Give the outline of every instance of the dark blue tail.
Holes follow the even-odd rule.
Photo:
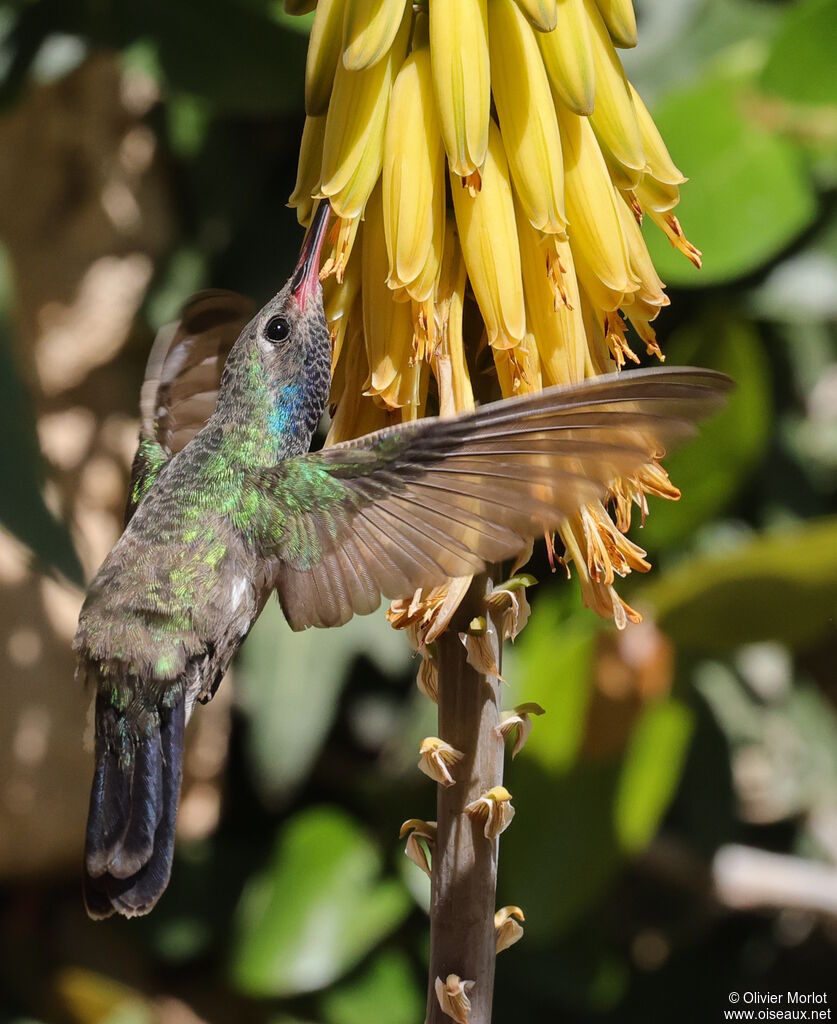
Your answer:
[[[86,839],[84,897],[88,914],[97,920],[118,913],[129,917],[147,914],[160,898],[170,879],[182,770],[182,755],[185,720],[185,702],[182,698],[174,709],[161,709],[158,724],[139,742],[127,734],[125,717],[99,695],[96,707],[96,766],[91,795]]]

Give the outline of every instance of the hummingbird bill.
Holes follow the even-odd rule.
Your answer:
[[[272,592],[293,629],[336,626],[377,609],[383,598],[397,599],[517,556],[532,538],[554,529],[587,502],[603,497],[614,479],[630,474],[694,432],[696,422],[718,408],[731,384],[721,373],[691,368],[636,370],[485,405],[463,416],[415,420],[315,452],[308,452],[330,394],[331,346],[319,279],[320,255],[330,212],[324,200],[315,213],[296,267],[284,288],[253,316],[247,300],[228,292],[204,292],[187,304],[178,324],[154,342],[141,394],[141,432],[132,472],[124,532],[88,588],[74,643],[80,675],[95,687],[95,766],[86,836],[83,895],[91,918],[143,915],[152,909],[169,883],[181,780],[184,730],[196,704],[209,701]]]

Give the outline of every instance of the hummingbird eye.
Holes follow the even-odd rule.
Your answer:
[[[264,331],[266,338],[272,342],[277,343],[285,341],[290,336],[291,327],[287,318],[283,316],[274,316],[267,323]]]

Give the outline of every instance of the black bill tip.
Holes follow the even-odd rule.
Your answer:
[[[291,290],[301,309],[305,309],[308,299],[316,290],[319,274],[320,256],[330,215],[330,203],[326,200],[321,200],[313,216],[310,227],[303,244],[298,261],[291,280]]]

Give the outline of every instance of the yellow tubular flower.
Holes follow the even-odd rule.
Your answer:
[[[508,349],[493,348],[492,352],[503,397],[511,397],[541,390],[543,386],[539,352],[536,340],[531,333],[527,333],[522,343],[514,348]]]
[[[637,45],[637,31],[636,20],[632,0],[596,0],[597,6],[614,44],[623,48],[631,48]]]
[[[648,215],[667,236],[672,246],[680,251],[700,270],[702,263],[702,252],[687,239],[677,217],[671,213],[661,213],[649,208]]]
[[[587,342],[581,311],[577,282],[569,242],[551,238],[542,241],[538,233],[531,225],[520,207],[516,204],[518,230],[526,299],[527,321],[533,333],[540,355],[546,385],[578,383],[583,380]],[[554,245],[554,258],[558,259],[563,270],[565,294],[557,297],[547,272],[547,249]]]
[[[613,585],[614,573],[601,566],[600,559],[602,548],[595,534],[599,522],[606,529],[604,521],[611,522],[602,505],[589,507],[586,521],[580,517],[575,518],[558,532],[566,549],[564,560],[566,564],[574,564],[579,575],[584,605],[606,618],[612,618],[619,629],[624,629],[629,620],[635,623],[641,621],[641,616],[617,595]],[[591,518],[595,522],[591,530]]]
[[[340,218],[354,218],[360,216],[381,172],[385,126],[391,89],[395,75],[405,56],[409,37],[410,17],[405,14],[396,39],[386,58],[361,71],[347,71],[341,62],[337,68],[333,94],[328,110],[323,148],[321,193],[330,199],[333,210]]]
[[[645,157],[638,124],[628,84],[618,56],[615,51],[604,22],[593,0],[584,0],[591,30],[590,34],[596,80],[596,92],[595,105],[590,119],[598,138],[607,148],[629,178],[635,183],[640,180],[645,167]]]
[[[673,162],[661,135],[646,106],[632,85],[628,83],[645,155],[647,172],[659,182],[670,185],[684,184],[687,180]]]
[[[443,257],[436,299],[436,317],[438,324],[438,346],[435,353],[434,368],[439,395],[440,415],[451,415],[458,411],[474,409],[474,398],[464,351],[462,327],[466,280],[466,269],[454,221],[447,218],[445,232]]]
[[[388,425],[389,419],[384,409],[362,393],[369,370],[364,341],[363,323],[358,302],[348,321],[344,350],[335,370],[332,386],[331,406],[335,410],[325,442],[326,446],[366,434]]]
[[[387,251],[384,242],[383,214],[380,185],[369,199],[363,228],[361,289],[363,308],[363,327],[370,373],[364,387],[364,395],[377,396],[388,408],[398,408],[412,399],[412,387],[408,386],[405,394],[401,379],[412,360],[412,343],[413,331],[411,310],[409,304],[394,301],[386,283]]]
[[[467,178],[481,168],[487,152],[490,108],[490,73],[486,0],[429,0],[429,25],[432,74],[442,136],[452,174]]]
[[[516,192],[533,226],[548,233],[564,233],[566,225],[562,155],[557,119],[551,97],[548,79],[538,49],[535,33],[512,0],[490,0],[488,11],[492,88],[509,165]]]
[[[616,48],[636,43],[636,21],[630,0],[339,0],[318,0],[306,68],[306,120],[292,204],[301,223],[309,222],[317,198],[329,197],[335,213],[321,270],[326,316],[332,340],[331,444],[424,414],[431,373],[440,416],[470,409],[500,392],[508,396],[611,372],[639,359],[634,330],[650,355],[663,359],[652,324],[669,301],[639,227],[646,216],[699,267],[701,254],[686,238],[674,212],[685,179],[671,157],[650,113],[626,78]],[[612,480],[607,499],[580,508],[558,532],[565,545],[564,563],[578,573],[585,603],[620,626],[640,618],[614,591],[620,575],[649,569],[643,550],[624,537],[635,505],[645,519],[649,494],[675,500],[680,494],[653,460],[630,477]],[[390,621],[429,638],[428,623],[443,631],[469,583],[467,578],[402,601]],[[485,667],[487,654],[471,636],[468,659]],[[297,11],[311,6],[311,0],[287,0]],[[426,659],[425,683],[437,669]]]
[[[633,297],[633,301],[638,299],[653,307],[659,308],[669,304],[669,300],[663,291],[664,285],[655,269],[639,226],[632,212],[625,202],[618,200],[616,204],[628,251],[631,269],[639,285]]]
[[[616,295],[634,292],[635,285],[622,232],[616,196],[606,166],[589,121],[563,110],[559,106],[558,110],[564,157],[566,192],[565,197],[571,246],[577,263],[584,263],[600,283]]]
[[[551,86],[557,98],[570,110],[578,115],[587,116],[593,113],[595,99],[596,83],[589,23],[583,0],[558,0],[558,26],[553,32],[538,34],[538,41]]]
[[[306,112],[310,117],[324,114],[327,108],[342,47],[342,33],[344,14],[345,0],[319,0],[310,35],[306,61],[305,82],[305,104]]]
[[[298,223],[306,227],[310,221],[314,203],[313,197],[319,190],[326,116],[311,117],[307,116],[303,129],[295,188],[288,202],[289,207],[296,208]]]
[[[343,28],[343,63],[347,70],[358,71],[374,64],[386,54],[392,45],[404,15],[405,0],[347,0]]]
[[[556,28],[558,21],[558,0],[516,0],[517,5],[531,23],[535,29],[541,32],[549,32]]]
[[[451,170],[451,188],[456,221],[466,267],[487,332],[489,343],[497,348],[512,348],[523,340],[526,329],[522,277],[511,187],[506,159],[499,130],[492,120],[490,127],[488,148],[482,174],[481,190],[472,196]]]
[[[383,188],[383,220],[387,251],[389,255],[388,282],[392,289],[404,288],[412,299],[423,302],[432,296],[439,273],[445,218],[445,175],[444,153],[433,96],[429,49],[423,47],[410,54],[399,72],[393,87],[385,137],[382,180]]]
[[[679,186],[666,184],[658,181],[647,173],[633,190],[643,209],[664,213],[674,208],[679,203]]]
[[[333,274],[339,284],[343,281],[346,270],[360,227],[360,217],[352,218],[337,218],[335,226],[330,229],[329,235],[334,241],[330,255],[322,262],[320,274],[321,279]]]
[[[340,282],[334,274],[323,282],[324,311],[332,339],[332,372],[337,364],[345,338],[351,312],[355,304],[360,288],[360,261],[354,260],[348,264],[346,273]]]

